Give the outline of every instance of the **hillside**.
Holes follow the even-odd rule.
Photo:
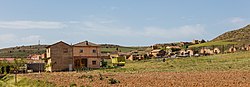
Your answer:
[[[212,40],[213,41],[221,41],[222,40],[232,42],[249,42],[250,40],[250,25],[246,25],[248,26],[239,29],[227,32],[219,36]]]
[[[101,52],[104,53],[110,53],[116,51],[125,52],[129,52],[135,50],[144,50],[150,46],[146,47],[148,46],[142,47],[130,47],[117,45],[109,44],[100,44],[101,46]]]
[[[45,53],[45,49],[46,49],[45,47],[49,45],[31,45],[29,46],[20,46],[12,47],[8,48],[0,49],[0,58],[26,58],[31,54],[41,54]],[[144,50],[149,47],[127,47],[118,45],[108,44],[100,44],[101,48],[101,52],[104,53],[109,53],[113,52],[117,50],[121,52],[129,52],[133,50]]]
[[[8,58],[10,57],[15,58],[25,58],[29,56],[29,54],[41,54],[45,53],[45,49],[47,48],[44,48],[48,45],[32,45],[28,46],[20,46],[12,47],[8,48],[0,49],[0,58]]]
[[[250,25],[248,25],[244,27],[236,30],[225,32],[224,34],[220,35],[212,40],[208,42],[200,44],[198,44],[190,46],[191,47],[204,47],[219,46],[229,46],[230,48],[230,45],[237,45],[242,46],[244,44],[250,44]]]

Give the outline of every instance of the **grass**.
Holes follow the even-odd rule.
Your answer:
[[[118,47],[118,50],[122,52],[129,52],[135,50],[142,49],[143,50],[145,48],[135,47]],[[104,52],[111,52],[116,51],[117,48],[116,47],[108,48],[103,47],[102,49],[101,47],[101,51]]]
[[[37,80],[28,79],[23,77],[18,77],[17,79],[17,83],[15,83],[14,76],[15,75],[8,75],[6,76],[0,80],[0,87],[55,87],[55,84],[45,81]]]
[[[167,59],[166,62],[162,62],[162,60],[154,60],[156,59],[151,60],[137,61],[127,62],[125,66],[121,68],[111,69],[107,69],[103,71],[110,72],[123,72],[127,73],[144,72],[193,72],[215,71],[219,71],[238,70],[243,70],[250,71],[250,52],[237,52],[239,53],[222,54],[210,56],[200,57],[185,58],[173,59]]]
[[[216,41],[212,42],[208,42],[200,44],[188,46],[192,48],[193,47],[202,47],[215,46],[228,45],[237,44],[237,42],[233,42],[219,41]]]

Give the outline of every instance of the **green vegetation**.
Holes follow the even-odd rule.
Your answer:
[[[73,83],[72,84],[71,82],[70,87],[77,87],[77,84]]]
[[[47,48],[44,48],[48,45],[32,45],[30,46],[23,46],[17,47],[19,46],[15,47],[2,49],[0,49],[0,57],[5,58],[26,58],[31,54],[41,54],[45,53],[45,49]]]
[[[8,75],[0,79],[0,87],[55,87],[55,84],[45,81],[37,80],[33,80],[21,77],[19,77],[17,83],[15,83],[14,76],[12,75]]]
[[[107,48],[103,47],[102,49],[101,47],[101,52],[113,52],[119,50],[117,51],[124,52],[130,52],[130,51],[139,49],[139,47],[115,47],[111,48],[109,47]]]
[[[228,45],[237,44],[237,42],[233,42],[219,41],[216,41],[212,42],[208,42],[200,44],[199,44],[188,46],[192,48],[193,47],[203,47],[216,46]]]
[[[110,78],[108,83],[111,84],[121,83],[120,82],[120,81],[113,78]]]
[[[107,72],[123,72],[127,73],[146,72],[185,72],[204,71],[222,71],[233,70],[250,71],[250,56],[249,54],[250,52],[246,51],[248,52],[241,52],[226,54],[222,54],[210,56],[198,57],[187,58],[171,59],[167,59],[166,62],[162,62],[162,60],[153,60],[135,61],[127,62],[125,66],[121,68],[109,69],[104,70]]]

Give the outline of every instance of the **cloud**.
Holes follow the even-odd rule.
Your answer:
[[[204,26],[200,24],[190,25],[186,25],[174,28],[170,28],[154,27],[145,27],[140,29],[136,29],[132,27],[128,26],[121,25],[113,23],[103,23],[100,21],[85,21],[87,22],[83,22],[81,28],[85,31],[82,33],[89,35],[96,35],[96,37],[101,36],[107,37],[108,36],[113,36],[113,38],[125,37],[133,39],[136,38],[145,39],[149,38],[153,39],[152,38],[164,40],[173,40],[188,39],[192,40],[193,39],[198,39],[202,38],[204,34],[206,34],[205,28]]]
[[[37,35],[33,35],[23,36],[11,34],[2,34],[4,35],[0,35],[0,43],[1,41],[0,45],[0,49],[1,47],[5,47],[12,46],[20,45],[24,44],[22,45],[33,44],[37,44],[39,40],[41,40],[45,41],[41,36]]]
[[[112,10],[116,10],[120,8],[113,6],[109,8]]]
[[[230,18],[230,22],[236,24],[245,23],[246,21],[246,20],[240,17],[232,17],[234,18]]]
[[[192,39],[194,38],[198,38],[205,34],[206,33],[205,28],[205,27],[199,24],[195,24],[197,25],[187,25],[175,28],[169,29],[164,28],[152,27],[146,27],[144,33],[145,36],[150,37],[160,38],[171,39],[177,39],[188,38]]]
[[[37,35],[31,35],[26,37],[20,38],[20,42],[27,43],[35,43],[42,39],[41,36]]]
[[[0,21],[0,29],[58,29],[66,27],[66,25],[65,24],[61,22],[45,21]]]
[[[80,26],[82,30],[86,31],[84,32],[89,32],[86,34],[90,34],[93,35],[93,34],[101,36],[125,36],[127,34],[131,34],[131,32],[135,32],[129,27],[123,26],[121,26],[117,24],[115,24],[112,20],[108,21],[107,19],[105,23],[102,19],[101,21],[86,21],[81,23],[82,25]]]
[[[10,34],[2,34],[4,35],[0,35],[0,42],[3,43],[10,42],[17,37],[14,36],[16,35]]]

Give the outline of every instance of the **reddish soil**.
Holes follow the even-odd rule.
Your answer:
[[[53,73],[31,74],[25,74],[21,76],[23,76],[34,79],[46,80],[50,82],[54,83],[58,86],[68,86],[72,83],[76,83],[78,87],[80,86],[105,87],[115,86],[124,87],[124,86],[131,87],[160,87],[177,86],[186,87],[201,86],[210,87],[215,86],[219,87],[223,86],[240,87],[238,86],[245,87],[249,87],[250,85],[250,72],[248,71],[224,71],[222,72],[157,72],[135,73],[131,73],[133,74],[125,73],[106,73],[102,74],[102,75],[104,79],[100,81],[100,77],[98,73],[87,73],[83,72],[79,73],[73,72],[59,72]],[[114,84],[109,84],[107,80],[111,78],[113,78],[120,81],[120,83]],[[91,77],[86,77],[90,75],[94,76],[91,82]],[[81,76],[86,76],[82,78],[81,77]]]

